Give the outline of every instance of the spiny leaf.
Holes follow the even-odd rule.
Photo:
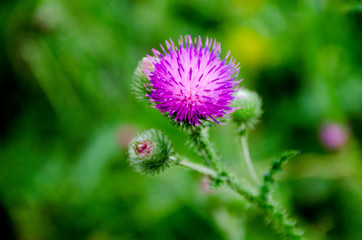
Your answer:
[[[299,151],[295,150],[290,150],[284,152],[278,157],[273,160],[270,168],[269,171],[264,174],[264,180],[263,184],[260,188],[260,195],[263,199],[267,198],[270,191],[270,186],[275,182],[274,178],[276,174],[281,172],[282,170],[283,165],[290,159],[294,157],[300,153]]]

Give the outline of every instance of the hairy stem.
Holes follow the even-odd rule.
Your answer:
[[[275,180],[275,178],[274,180],[276,174],[282,171],[283,166],[289,159],[294,157],[299,154],[299,151],[294,150],[290,150],[284,152],[278,157],[274,159],[269,170],[269,171],[264,174],[263,183],[260,187],[260,197],[266,201],[270,198],[270,193],[272,184],[274,184]]]
[[[207,133],[206,131],[208,130],[207,128],[201,129],[200,127],[196,127],[191,130],[190,138],[191,138],[192,143],[196,146],[199,151],[200,155],[204,158],[208,165],[217,171],[219,171],[219,169],[218,165],[216,161],[216,157],[212,148],[208,140]]]
[[[204,166],[185,161],[177,161],[178,164],[207,175],[214,179],[218,178],[222,178],[230,188],[252,204],[256,205],[258,209],[262,212],[264,217],[272,222],[275,229],[287,240],[302,240],[302,235],[295,230],[295,223],[289,219],[284,211],[280,210],[277,206],[277,204],[262,196],[255,195],[244,188],[236,182],[225,172],[220,172],[216,161],[216,157],[213,150],[210,145],[206,136],[206,134],[200,127],[192,129],[190,136],[193,143],[198,149],[200,153],[205,160],[213,169],[208,168]],[[252,165],[250,156],[246,140],[246,132],[244,127],[244,131],[240,131],[241,141],[243,149],[244,157],[249,169],[249,171],[253,178],[258,182],[258,180],[254,169]]]
[[[250,192],[235,181],[226,173],[222,178],[230,188],[244,198],[250,203],[255,205],[263,214],[265,218],[270,220],[273,224],[274,228],[287,240],[298,240],[302,239],[302,235],[295,230],[295,223],[288,218],[285,212],[278,208],[276,203],[267,200]],[[219,177],[218,173],[212,169],[202,165],[193,163],[185,160],[180,160],[173,157],[172,159],[179,165],[190,169],[196,171],[213,179]]]
[[[226,182],[230,188],[246,199],[249,202],[254,204],[264,213],[265,217],[271,220],[275,229],[280,232],[281,235],[283,235],[284,239],[291,240],[298,240],[302,239],[301,233],[297,232],[295,228],[295,223],[287,217],[286,213],[277,207],[276,203],[269,201],[265,201],[260,197],[254,195],[245,189],[228,176],[226,178]]]

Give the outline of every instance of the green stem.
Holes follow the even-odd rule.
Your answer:
[[[284,212],[280,210],[274,202],[270,201],[265,201],[259,196],[253,194],[236,182],[227,174],[223,178],[229,187],[252,204],[255,204],[259,210],[264,213],[266,218],[268,218],[273,221],[274,225],[273,225],[284,237],[284,239],[298,240],[302,239],[301,235],[295,231],[294,222],[289,219]],[[218,173],[212,169],[209,168],[202,165],[193,163],[185,160],[179,160],[174,157],[171,158],[179,165],[190,169],[196,171],[213,179],[218,177]]]
[[[238,184],[229,176],[226,177],[226,182],[229,187],[243,197],[248,201],[251,203],[254,203],[259,206],[260,204],[260,199],[256,196],[251,193],[247,190],[242,187]]]
[[[291,240],[298,240],[302,239],[301,233],[297,232],[295,229],[295,223],[289,219],[284,211],[280,210],[274,202],[270,201],[265,201],[260,197],[254,195],[245,189],[228,176],[226,178],[226,182],[230,188],[246,199],[248,201],[255,204],[261,211],[265,213],[265,217],[269,218],[273,221],[274,225],[273,225],[284,237],[284,239]]]
[[[259,181],[256,173],[252,163],[249,151],[247,142],[247,138],[245,134],[241,136],[241,142],[242,150],[245,162],[248,168],[249,172],[250,175],[253,180],[258,184],[259,184]]]
[[[256,205],[264,214],[265,217],[270,219],[274,223],[274,227],[283,235],[285,240],[298,240],[302,239],[302,235],[295,231],[294,222],[288,219],[287,215],[277,207],[275,203],[265,198],[253,194],[234,181],[225,171],[222,177],[229,187],[249,202]],[[208,168],[200,165],[185,161],[177,161],[178,164],[207,175],[213,178],[220,177],[219,170],[214,152],[209,143],[205,133],[200,127],[192,129],[190,137],[194,144],[198,149],[205,160],[213,169]],[[254,179],[258,180],[256,176],[255,171],[252,165],[251,160],[246,141],[246,132],[244,128],[243,134],[240,130],[241,141],[243,148],[243,152],[251,175],[254,175]]]
[[[190,136],[194,145],[198,148],[199,152],[205,160],[209,166],[210,166],[217,171],[219,171],[219,169],[218,165],[216,161],[216,157],[212,148],[208,140],[207,133],[208,128],[201,129],[200,127],[196,127],[191,130],[191,132]]]
[[[193,163],[188,161],[182,160],[176,163],[179,164],[177,165],[183,166],[187,168],[191,169],[205,175],[209,176],[209,177],[213,178],[217,177],[217,173],[213,170],[202,165]]]

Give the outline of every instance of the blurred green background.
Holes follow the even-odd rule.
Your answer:
[[[0,217],[1,239],[37,240],[50,239],[86,239],[90,240],[133,239],[279,239],[254,208],[249,206],[238,196],[224,188],[215,193],[208,191],[201,176],[179,168],[170,169],[163,175],[152,177],[139,175],[128,167],[126,150],[129,139],[139,130],[151,128],[162,129],[174,141],[176,150],[196,161],[200,160],[185,143],[187,136],[169,123],[157,110],[149,108],[135,100],[130,90],[132,74],[139,60],[170,37],[175,40],[181,35],[187,34],[213,37],[222,43],[222,56],[229,50],[242,66],[240,76],[245,87],[257,91],[264,100],[262,121],[250,135],[250,150],[260,177],[266,171],[271,158],[287,148],[300,149],[302,154],[288,163],[275,192],[275,198],[287,207],[309,239],[362,239],[362,166],[361,162],[362,118],[362,6],[361,1],[298,0],[294,1],[236,0],[111,0],[107,1],[85,0],[0,0],[0,84],[1,88],[0,163]],[[211,136],[225,167],[244,179],[243,184],[248,185],[248,174],[242,161],[234,124],[212,128]]]

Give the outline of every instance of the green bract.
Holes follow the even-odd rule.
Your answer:
[[[145,72],[152,72],[154,68],[154,64],[152,62],[149,57],[145,57],[140,61],[139,61],[138,65],[135,71],[133,76],[132,87],[133,92],[138,100],[145,102],[150,103],[148,98],[145,96],[150,93],[148,87],[150,83],[150,82]]]
[[[171,143],[169,139],[159,130],[151,129],[140,133],[130,142],[128,151],[129,153],[129,162],[132,167],[138,172],[142,174],[149,174],[153,175],[161,172],[172,165],[173,161],[171,157],[175,154]]]
[[[261,109],[262,102],[260,98],[257,93],[254,92],[246,89],[243,89],[236,92],[234,102],[233,100],[232,107],[237,108],[241,107],[242,108],[235,110],[232,114],[232,120],[238,124],[244,124],[250,127],[252,127],[259,119],[262,113],[262,107]]]

